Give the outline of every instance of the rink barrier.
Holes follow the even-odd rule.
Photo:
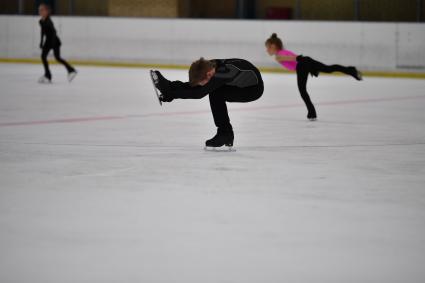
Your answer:
[[[336,63],[349,66],[356,66],[362,70],[375,72],[379,71],[396,73],[413,72],[425,72],[425,23],[386,23],[352,22],[302,21],[286,21],[189,19],[122,18],[108,17],[79,17],[56,16],[52,18],[63,44],[63,53],[68,60],[115,62],[139,62],[155,65],[160,64],[177,66],[190,64],[194,60],[202,56],[206,58],[247,58],[257,66],[274,69],[279,65],[264,51],[264,41],[273,31],[283,37],[287,48],[312,57],[324,63]],[[14,16],[0,15],[0,58],[21,58],[38,59],[40,52],[39,46],[40,38],[39,16]]]
[[[185,70],[189,69],[189,65],[169,64],[137,63],[124,62],[104,61],[70,60],[69,62],[75,65],[83,66],[102,67],[134,68],[168,69]],[[383,71],[362,71],[364,77],[398,78],[421,79],[425,79],[425,72],[405,72]],[[23,58],[0,58],[0,63],[23,64],[41,64],[41,60],[37,59]],[[294,72],[285,70],[279,67],[259,67],[260,71],[266,73],[285,73],[290,74]],[[335,73],[337,74],[322,74],[326,76],[341,76],[342,74]],[[49,60],[49,64],[59,64],[55,61]]]

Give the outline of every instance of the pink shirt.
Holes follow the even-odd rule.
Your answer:
[[[288,70],[293,71],[295,71],[297,66],[297,62],[295,61],[284,61],[279,63]],[[277,55],[288,56],[297,56],[296,54],[289,50],[280,50],[277,54]]]

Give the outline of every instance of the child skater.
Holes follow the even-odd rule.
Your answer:
[[[349,75],[358,80],[362,80],[362,74],[354,66],[347,67],[339,65],[326,65],[311,58],[306,56],[298,55],[284,48],[282,41],[274,32],[266,41],[265,44],[267,52],[270,56],[275,56],[275,58],[282,66],[291,71],[296,71],[298,87],[302,98],[306,105],[308,110],[307,118],[312,121],[317,120],[317,114],[314,106],[310,99],[306,86],[309,74],[316,77],[318,76],[320,72],[327,73],[340,72]]]
[[[61,42],[57,34],[53,23],[50,17],[51,11],[50,7],[46,4],[41,4],[39,7],[39,14],[41,17],[39,23],[41,27],[41,36],[40,47],[42,50],[41,58],[44,66],[45,74],[39,79],[39,83],[50,83],[52,78],[47,59],[47,57],[51,49],[53,49],[54,55],[56,60],[65,66],[67,70],[68,74],[68,81],[71,82],[75,77],[77,73],[76,70],[63,59],[61,58],[60,54],[60,50]]]
[[[209,94],[210,106],[215,124],[217,128],[217,132],[215,136],[205,142],[206,149],[226,146],[230,148],[233,146],[234,138],[233,129],[228,114],[226,102],[237,102],[244,103],[254,101],[258,99],[262,96],[264,89],[263,81],[260,72],[254,65],[247,61],[242,59],[220,59],[208,60],[201,58],[191,64],[189,71],[189,82],[173,81],[169,81],[163,77],[159,71],[151,71],[152,78],[157,89],[161,92],[160,99],[163,102],[170,102],[174,99],[200,99]]]

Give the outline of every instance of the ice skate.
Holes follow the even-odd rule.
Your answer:
[[[211,139],[206,141],[205,146],[205,150],[210,151],[233,151],[233,147],[234,135],[232,130],[228,131],[226,131],[218,129],[217,134]]]
[[[158,71],[150,70],[150,74],[154,87],[155,92],[159,102],[161,106],[163,101],[164,102],[170,102],[174,99],[166,94],[166,93],[169,89],[169,84],[170,82],[162,76],[162,74]]]
[[[162,93],[169,91],[170,87],[170,81],[165,78],[159,71],[155,70],[151,70],[150,72],[152,79],[153,82],[156,88]]]
[[[309,112],[307,116],[307,119],[311,121],[316,121],[317,119],[317,115],[315,111],[313,112]]]
[[[155,71],[151,70],[150,69],[150,74],[151,78],[154,88],[154,90],[156,94],[159,104],[162,106],[162,103],[161,94],[158,89],[158,85],[159,81],[158,77]]]
[[[73,81],[77,74],[77,71],[74,70],[74,71],[69,72],[67,78],[68,76],[68,81],[71,82]]]
[[[165,78],[159,71],[155,70],[156,71],[153,71],[155,78],[155,85],[157,88],[162,94],[168,92],[170,89],[170,81]]]
[[[51,83],[51,79],[50,79],[47,77],[45,76],[43,76],[39,78],[38,83],[43,84],[49,84]]]
[[[356,74],[355,77],[358,81],[362,81],[363,79],[363,75],[361,71],[356,70]]]
[[[363,80],[363,76],[361,72],[356,68],[351,66],[352,67],[349,67],[351,75],[357,80],[359,81]]]

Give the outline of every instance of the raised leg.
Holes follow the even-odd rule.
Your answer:
[[[316,68],[319,72],[328,73],[340,72],[353,77],[354,78],[358,80],[361,80],[361,75],[355,67],[350,66],[348,67],[336,64],[332,65],[326,65],[320,62],[316,61],[314,63]]]

